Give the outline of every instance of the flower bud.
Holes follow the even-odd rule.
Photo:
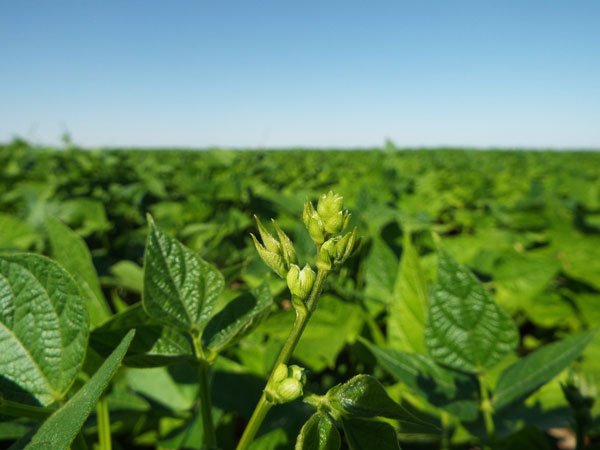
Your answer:
[[[284,364],[280,364],[275,370],[273,374],[272,380],[277,383],[278,383],[284,380],[288,375],[288,367]]]
[[[295,249],[292,242],[289,237],[288,237],[273,219],[272,222],[276,230],[283,258],[286,265],[288,267],[296,262],[296,254]]]
[[[355,249],[358,245],[359,241],[356,228],[354,228],[352,232],[346,234],[336,243],[335,254],[335,264],[340,265],[344,263],[351,255]]]
[[[296,261],[296,254],[292,243],[288,236],[283,232],[277,224],[273,221],[279,240],[269,233],[257,217],[255,217],[260,236],[262,240],[262,245],[252,233],[251,235],[258,253],[265,263],[276,273],[282,278],[285,278],[290,265]]]
[[[296,380],[301,382],[304,385],[306,382],[306,371],[302,368],[296,365],[291,365],[293,366],[289,366],[289,368],[288,372],[290,377]]]
[[[349,218],[349,214],[348,211],[343,211],[343,197],[330,191],[320,197],[317,207],[317,212],[323,223],[323,227],[326,232],[330,234],[336,234],[342,231],[342,230],[347,223]]]
[[[322,244],[325,240],[326,237],[325,232],[325,228],[323,223],[319,216],[315,214],[316,215],[312,216],[307,227],[312,240],[318,245]]]
[[[341,195],[333,193],[333,191],[329,191],[327,194],[323,194],[319,199],[317,206],[317,211],[319,215],[325,219],[326,218],[332,215],[334,215],[342,211],[343,205],[343,198]]]
[[[263,245],[259,243],[255,236],[251,234],[256,249],[259,255],[266,265],[274,271],[278,275],[282,278],[286,278],[287,271],[284,262],[282,258],[279,254],[272,252],[266,249]]]
[[[333,261],[335,257],[336,238],[331,238],[323,243],[319,250],[319,252],[317,256],[317,260],[316,264],[319,270],[331,270]]]
[[[281,247],[279,243],[266,229],[262,224],[257,216],[254,216],[256,221],[257,225],[264,247],[269,251],[277,254],[281,254]]]
[[[303,300],[307,298],[310,293],[316,277],[315,272],[311,269],[309,265],[305,265],[302,271],[296,264],[292,264],[287,274],[287,284],[292,295],[296,296]]]
[[[326,239],[326,235],[325,226],[322,219],[314,208],[311,201],[305,202],[303,213],[303,220],[306,227],[310,235],[312,240],[318,245],[322,244]]]
[[[276,369],[265,390],[265,394],[268,401],[272,403],[286,403],[294,400],[303,395],[303,388],[306,381],[306,375],[301,367],[294,365],[288,367],[284,364],[280,364]]]
[[[284,403],[292,401],[302,396],[303,394],[303,386],[301,382],[295,379],[291,378],[287,378],[280,383],[277,388],[277,403]]]

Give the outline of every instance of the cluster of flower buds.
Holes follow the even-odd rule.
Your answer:
[[[317,267],[321,270],[327,271],[337,268],[346,261],[358,245],[359,241],[356,229],[343,235],[340,234],[348,224],[350,217],[348,211],[343,209],[343,197],[330,191],[319,198],[316,209],[310,201],[305,203],[303,215],[303,220],[313,241],[317,247]],[[291,293],[294,306],[301,306],[309,296],[316,278],[315,272],[306,264],[302,270],[296,263],[296,252],[290,239],[273,220],[273,225],[276,232],[276,237],[271,235],[256,216],[255,217],[262,244],[253,234],[252,239],[261,258],[273,271],[286,280]]]
[[[288,287],[292,295],[293,304],[298,299],[304,302],[308,297],[311,291],[316,278],[316,274],[307,263],[302,270],[299,266],[292,264],[288,272],[286,279]]]
[[[331,238],[325,242],[321,246],[318,251],[317,260],[316,264],[319,269],[324,270],[329,270],[337,268],[345,262],[350,256],[359,243],[359,238],[355,227],[352,232],[348,232],[342,236],[336,236]]]
[[[272,221],[277,234],[277,238],[270,234],[255,215],[255,217],[262,242],[262,245],[252,233],[251,235],[256,248],[260,256],[267,265],[276,273],[281,277],[285,279],[291,266],[296,262],[296,253],[293,245],[290,239],[281,229],[274,220]]]
[[[303,389],[306,382],[306,375],[304,369],[296,365],[288,366],[284,364],[280,364],[275,370],[272,377],[269,381],[265,390],[267,401],[277,404],[286,403],[295,400],[303,395]]]
[[[311,202],[307,202],[304,207],[303,216],[304,223],[309,232],[310,236],[317,246],[321,245],[331,236],[341,232],[347,225],[350,218],[350,214],[347,210],[343,210],[343,197],[330,191],[330,192],[321,196],[317,204],[316,210]]]

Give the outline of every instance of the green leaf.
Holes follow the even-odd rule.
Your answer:
[[[189,364],[178,364],[164,367],[137,369],[128,369],[126,374],[128,386],[137,393],[150,400],[154,405],[160,409],[166,408],[174,412],[190,410],[198,399],[198,366]]]
[[[148,314],[159,322],[188,331],[196,330],[200,333],[209,321],[214,306],[224,286],[224,279],[220,272],[213,266],[205,261],[174,238],[168,236],[156,227],[150,217],[149,231],[144,259],[144,282],[143,305]]]
[[[365,262],[365,279],[366,285],[365,290],[365,294],[368,300],[368,305],[375,311],[379,311],[382,306],[388,303],[393,296],[394,284],[398,266],[398,261],[396,256],[384,240],[377,236],[374,236],[371,248]]]
[[[116,284],[126,289],[136,293],[142,293],[143,287],[143,281],[144,273],[142,268],[134,262],[126,260],[118,262],[110,268],[110,272],[114,275]]]
[[[390,398],[385,389],[378,380],[369,375],[357,375],[345,383],[336,386],[329,390],[326,396],[328,404],[337,411],[346,416],[367,418],[378,417],[384,417],[396,419],[404,423],[414,425],[423,425],[426,423]]]
[[[439,254],[437,282],[432,295],[428,321],[425,332],[425,340],[429,353],[437,362],[462,371],[475,372],[490,368],[516,347],[518,340],[518,332],[514,323],[508,315],[502,311],[485,288],[467,268],[460,265],[442,250]]]
[[[93,376],[71,399],[44,422],[33,436],[28,435],[13,445],[12,449],[42,450],[51,449],[59,450],[68,448],[78,434],[102,393],[116,372],[135,334],[135,330],[131,330]]]
[[[339,450],[341,445],[341,440],[340,435],[331,417],[325,413],[317,412],[305,423],[297,437],[295,446],[295,450]]]
[[[38,236],[36,232],[26,223],[17,218],[7,214],[0,214],[0,249],[12,249],[25,250],[29,249],[36,240]]]
[[[0,379],[0,393],[12,400],[47,405],[64,398],[83,363],[88,339],[88,318],[83,299],[75,280],[56,263],[42,256],[29,254],[0,255],[0,365],[2,372]]]
[[[446,410],[464,420],[473,420],[478,416],[479,410],[478,384],[472,375],[448,369],[435,363],[429,356],[419,354],[402,352],[391,349],[382,349],[364,340],[361,340],[369,349],[383,369],[399,381],[409,387],[412,391],[428,401],[432,405]]]
[[[568,367],[571,362],[581,354],[587,345],[593,338],[595,333],[587,332],[573,336],[552,344],[545,346],[521,359],[506,369],[501,375],[496,386],[493,405],[496,410],[500,410],[517,400],[527,396],[556,376],[563,370]]]
[[[393,427],[389,424],[377,421],[358,419],[343,419],[342,423],[346,439],[349,446],[350,450],[400,450],[397,436]]]
[[[269,311],[273,303],[268,284],[269,283],[265,282],[253,292],[248,292],[244,293],[230,302],[218,313],[209,321],[202,336],[202,340],[204,348],[214,353],[218,353],[241,337],[250,332]]]
[[[402,256],[393,293],[393,301],[389,304],[388,323],[388,341],[391,348],[412,352],[425,353],[424,333],[427,314],[428,301],[425,277],[420,266],[418,254],[412,244],[410,234],[405,232]]]
[[[85,298],[92,329],[105,321],[112,314],[103,295],[91,255],[84,241],[75,232],[58,220],[48,216],[46,222],[46,228],[50,243],[53,259],[60,263],[77,281]]]
[[[193,345],[190,338],[179,330],[171,327],[165,327],[149,317],[143,309],[139,303],[114,316],[107,322],[93,331],[90,337],[90,346],[102,356],[107,356],[111,351],[131,329],[136,328],[136,335],[124,360],[124,364],[131,367],[153,367],[187,361],[195,359]]]

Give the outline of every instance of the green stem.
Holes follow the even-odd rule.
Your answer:
[[[272,406],[272,404],[266,400],[264,391],[259,400],[244,432],[236,448],[237,450],[246,449],[250,445],[267,414]]]
[[[447,412],[443,411],[442,410],[441,414],[442,436],[441,437],[440,450],[450,450],[449,433],[449,416]]]
[[[0,414],[4,414],[17,417],[24,417],[36,420],[43,420],[50,416],[56,409],[44,407],[24,404],[5,399],[0,395]]]
[[[295,348],[298,343],[305,328],[309,321],[312,314],[316,308],[320,296],[324,287],[329,271],[323,270],[319,270],[311,292],[306,302],[306,309],[296,309],[296,318],[288,336],[275,362],[268,378],[267,384],[268,386],[277,367],[281,364],[286,364],[291,357]],[[252,442],[272,404],[268,402],[263,391],[244,432],[235,450],[245,450]]]
[[[217,448],[217,437],[215,433],[215,427],[212,418],[212,403],[210,397],[210,386],[208,380],[209,363],[204,358],[204,353],[203,353],[199,338],[194,338],[194,347],[196,351],[196,356],[198,360],[198,369],[199,383],[198,388],[200,396],[200,413],[202,417],[202,425],[204,433],[204,444],[207,449]]]
[[[98,450],[112,450],[111,433],[111,428],[110,421],[109,410],[106,398],[101,398],[96,405],[97,422],[98,430],[98,439],[99,443]]]
[[[480,408],[482,412],[484,420],[485,427],[489,443],[493,444],[495,441],[495,426],[493,418],[493,407],[489,395],[489,393],[485,385],[484,378],[482,373],[478,373],[477,377],[480,389]],[[489,449],[489,446],[485,446],[484,448]]]

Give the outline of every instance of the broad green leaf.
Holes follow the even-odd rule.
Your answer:
[[[107,322],[93,331],[90,337],[90,346],[101,355],[108,355],[118,342],[132,329],[136,328],[136,334],[124,360],[124,364],[131,367],[153,367],[176,363],[195,359],[193,345],[189,336],[174,328],[164,326],[149,317],[139,303],[114,316]]]
[[[117,285],[134,292],[138,293],[142,293],[143,287],[143,281],[144,275],[142,267],[131,261],[124,260],[118,262],[110,268],[111,273],[115,276]]]
[[[164,367],[137,369],[132,368],[127,370],[126,375],[129,387],[146,398],[151,400],[153,404],[158,405],[162,408],[166,408],[174,412],[179,411],[190,410],[198,399],[198,372],[197,365],[183,364],[178,364]]]
[[[131,330],[88,382],[63,406],[49,417],[40,427],[33,436],[29,435],[17,442],[11,449],[44,450],[66,450],[76,437],[103,392],[116,372],[133,338],[135,331]]]
[[[96,327],[110,317],[110,310],[103,295],[91,255],[83,239],[68,227],[56,219],[48,216],[46,224],[53,259],[59,263],[75,278],[84,294],[92,328]]]
[[[527,396],[560,373],[564,369],[568,367],[570,363],[582,353],[586,346],[594,337],[594,332],[587,332],[570,337],[558,342],[545,346],[521,359],[506,369],[501,375],[496,386],[493,402],[495,410],[500,410],[515,401]]]
[[[269,311],[273,303],[268,284],[265,282],[253,292],[248,292],[244,293],[230,302],[208,322],[202,337],[203,347],[213,353],[218,353],[244,335],[250,332]]]
[[[224,279],[219,271],[175,239],[165,234],[154,225],[153,221],[149,218],[149,231],[144,258],[144,284],[143,305],[148,314],[159,322],[188,331],[195,330],[200,333],[209,321],[214,306],[224,286]]]
[[[402,406],[390,398],[385,389],[377,379],[369,375],[357,375],[345,383],[336,386],[330,389],[326,396],[328,404],[337,411],[346,416],[367,418],[378,417],[394,418],[404,423],[416,425],[425,425],[424,421],[417,417]]]
[[[559,271],[560,265],[557,259],[548,257],[547,255],[534,253],[522,254],[512,250],[506,252],[496,263],[493,269],[494,283],[496,292],[495,296],[498,303],[510,311],[524,310],[529,313],[529,305],[535,306],[536,298],[554,279]]]
[[[107,218],[105,208],[102,202],[88,198],[74,198],[67,200],[61,201],[60,205],[56,205],[56,208],[51,208],[50,212],[64,223],[68,224],[80,235],[87,236],[93,233],[102,233],[110,230],[111,225]]]
[[[458,264],[442,250],[439,254],[437,282],[432,295],[428,321],[425,332],[426,345],[430,354],[437,362],[462,371],[475,372],[490,368],[516,347],[519,337],[515,324],[508,315],[502,311],[485,288],[467,268]]]
[[[339,450],[341,445],[341,437],[331,417],[326,413],[317,412],[305,423],[297,437],[295,446],[295,450]]]
[[[343,427],[347,443],[348,443],[350,450],[400,450],[398,439],[394,428],[388,424],[383,422],[361,419],[349,418],[341,420]]]
[[[398,260],[396,256],[382,238],[378,237],[374,237],[370,251],[365,262],[365,279],[366,285],[365,290],[365,294],[372,304],[371,309],[378,311],[384,305],[390,302],[393,296],[394,286],[398,264]]]
[[[561,233],[557,233],[553,235],[554,245],[557,251],[558,257],[562,262],[564,272],[572,278],[579,280],[592,286],[597,290],[600,290],[600,262],[597,249],[600,248],[600,237],[596,235],[585,235],[569,229],[569,232]]]
[[[432,405],[446,410],[464,420],[473,420],[477,417],[479,410],[478,387],[476,381],[472,375],[448,369],[435,363],[431,358],[425,355],[403,352],[391,349],[383,349],[363,340],[382,368],[399,381],[409,387],[412,391],[428,401]]]
[[[410,234],[405,232],[402,256],[394,288],[393,299],[389,305],[388,320],[388,343],[391,348],[412,352],[426,353],[424,334],[428,306],[427,289],[425,278],[420,266],[418,254],[412,244]]]
[[[0,249],[7,249],[28,250],[38,237],[37,233],[26,223],[17,218],[7,214],[0,214]]]
[[[47,405],[64,398],[83,363],[88,339],[88,318],[83,299],[75,280],[56,263],[46,257],[30,254],[0,255],[0,365],[2,372],[0,379],[0,393],[10,399]]]

